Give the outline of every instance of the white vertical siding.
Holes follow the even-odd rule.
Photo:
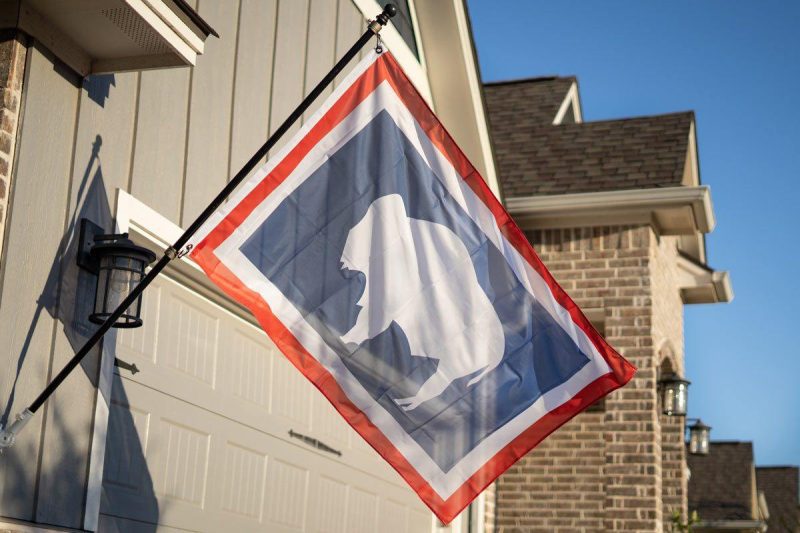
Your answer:
[[[59,285],[61,257],[64,245],[65,221],[69,195],[72,154],[79,94],[76,78],[62,69],[55,70],[50,58],[37,48],[29,49],[25,86],[25,108],[17,154],[11,212],[7,223],[0,308],[0,362],[0,394],[4,409],[13,393],[13,404],[7,407],[7,414],[12,416],[29,404],[45,385],[49,373],[54,334],[61,325],[55,319]],[[6,516],[30,520],[34,518],[37,468],[44,417],[41,412],[29,424],[15,446],[0,458],[0,504]],[[68,441],[58,448],[63,457],[80,461],[85,459]],[[82,427],[76,438],[86,438],[87,427]]]
[[[199,13],[224,37],[217,42],[210,42],[203,55],[199,57],[192,77],[191,94],[182,218],[182,225],[187,226],[197,216],[228,180],[231,116],[233,97],[233,86],[239,16],[239,0],[202,0],[199,4]],[[242,50],[243,54],[250,51]]]

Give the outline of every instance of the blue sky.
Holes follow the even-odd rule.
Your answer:
[[[800,309],[800,238],[798,234],[800,184],[800,2],[721,0],[673,0],[669,2],[613,1],[597,2],[555,1],[469,0],[469,8],[484,81],[557,74],[578,76],[585,121],[692,110],[696,111],[701,180],[711,187],[718,227],[706,239],[710,266],[730,271],[736,298],[731,304],[686,306],[685,315],[687,377],[691,380],[690,416],[699,416],[712,427],[712,440],[753,440],[758,464],[800,464],[800,350],[794,336],[800,329],[797,316]]]

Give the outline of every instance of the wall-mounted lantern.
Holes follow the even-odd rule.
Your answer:
[[[662,400],[662,411],[665,415],[672,416],[685,416],[687,412],[688,392],[689,381],[681,378],[672,372],[663,376],[658,383],[661,390]]]
[[[84,219],[81,228],[81,248],[78,255],[78,264],[83,267],[97,274],[97,281],[94,306],[88,320],[101,325],[114,311],[122,301],[141,280],[145,273],[145,268],[155,260],[156,256],[153,252],[132,242],[127,233],[119,234],[102,234],[98,232],[99,227]],[[112,327],[119,328],[135,328],[142,325],[141,312],[141,294],[117,320]]]
[[[706,455],[709,453],[710,443],[710,433],[711,427],[705,424],[699,419],[692,419],[695,421],[693,425],[688,427],[689,433],[689,453],[696,455]]]

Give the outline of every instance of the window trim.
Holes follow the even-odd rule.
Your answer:
[[[385,26],[381,32],[381,38],[386,44],[410,79],[429,105],[434,109],[432,94],[428,77],[424,49],[422,45],[414,0],[408,0],[411,20],[418,52],[419,60],[403,39],[392,23]],[[383,10],[376,0],[351,0],[366,19],[371,19]]]

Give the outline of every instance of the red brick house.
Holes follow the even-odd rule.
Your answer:
[[[640,369],[633,381],[564,426],[500,478],[495,488],[495,507],[488,512],[489,526],[497,531],[576,531],[663,530],[675,509],[686,517],[688,472],[684,442],[684,419],[661,414],[658,379],[669,372],[684,376],[683,305],[731,301],[733,295],[727,272],[716,271],[707,265],[705,236],[715,224],[709,188],[701,182],[693,112],[583,123],[577,79],[557,77],[485,84],[486,100],[499,175],[507,207],[556,278],[613,345]]]

